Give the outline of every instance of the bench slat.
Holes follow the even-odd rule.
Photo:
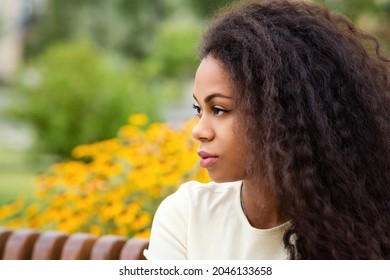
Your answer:
[[[94,235],[86,233],[75,233],[70,236],[65,243],[64,247],[61,254],[61,260],[89,260],[90,256],[93,246],[98,238]]]
[[[3,260],[26,260],[31,259],[32,250],[34,245],[40,234],[39,230],[29,229],[22,229],[12,232],[5,245],[3,256]]]
[[[59,260],[65,243],[69,236],[69,234],[57,231],[49,231],[43,233],[38,239],[34,247],[31,259],[36,260]]]
[[[119,258],[120,253],[127,239],[125,237],[113,235],[107,235],[100,237],[94,245],[92,251],[90,259],[93,260],[118,260]]]
[[[133,238],[129,239],[123,236],[111,235],[105,235],[98,237],[96,235],[85,233],[78,233],[70,234],[58,231],[49,231],[41,233],[40,231],[33,229],[23,229],[15,230],[4,227],[0,227],[0,259],[11,260],[26,260],[30,259],[35,260],[85,260],[89,259],[94,260],[144,260],[143,251],[148,247],[149,243],[148,239]]]
[[[143,254],[144,249],[147,249],[149,244],[149,239],[133,238],[128,240],[127,241],[122,249],[121,253],[119,257],[120,260],[145,260],[145,258]]]
[[[12,232],[12,230],[7,228],[1,227],[0,228],[0,260],[3,259],[3,254],[5,247],[7,241]]]

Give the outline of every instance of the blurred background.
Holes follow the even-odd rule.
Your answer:
[[[236,1],[230,0],[36,0],[1,0],[0,8],[0,225],[19,227],[23,226],[70,231],[86,231],[98,234],[113,233],[132,235],[142,232],[147,236],[151,218],[158,203],[182,181],[192,179],[207,180],[207,176],[195,168],[196,158],[191,157],[194,148],[187,125],[181,126],[193,116],[191,95],[193,78],[197,65],[197,44],[208,19],[217,9]],[[361,28],[376,35],[386,49],[390,49],[390,0],[317,0],[331,9],[345,14]],[[86,205],[103,213],[88,212],[76,222],[71,218],[85,211]],[[150,178],[147,183],[139,184],[139,179]],[[139,162],[139,156],[144,156],[146,162]],[[131,220],[135,226],[126,226]],[[167,167],[167,157],[172,165]]]

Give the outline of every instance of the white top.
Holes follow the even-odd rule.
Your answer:
[[[175,260],[184,259],[207,260],[216,259],[220,260],[227,259],[287,259],[287,253],[284,248],[282,239],[285,231],[289,226],[288,222],[271,229],[258,229],[251,226],[242,210],[240,202],[241,182],[223,183],[213,183],[203,184],[192,181],[180,186],[178,190],[163,201],[156,212],[153,222],[149,248],[143,252],[147,259],[162,259]]]

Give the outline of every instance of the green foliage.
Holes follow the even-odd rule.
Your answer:
[[[35,11],[26,34],[26,57],[34,59],[24,67],[25,83],[19,83],[17,108],[12,111],[14,116],[31,123],[36,130],[41,150],[67,157],[70,149],[77,144],[86,143],[112,137],[129,114],[137,112],[147,113],[152,121],[160,119],[157,106],[165,107],[172,97],[179,97],[183,92],[183,87],[193,75],[197,66],[196,52],[204,20],[220,8],[238,0],[191,0],[187,1],[175,0],[114,0],[110,1],[92,0],[85,1],[67,0],[47,1],[47,10],[41,14]],[[332,9],[347,14],[362,27],[371,26],[370,32],[374,32],[385,44],[390,42],[389,22],[390,0],[316,0]],[[82,39],[92,43],[69,43],[53,44],[53,42],[74,42]],[[107,56],[107,52],[121,54]]]
[[[197,57],[197,44],[200,38],[201,31],[196,22],[194,23],[190,21],[184,22],[167,21],[159,26],[156,36],[154,40],[149,54],[145,61],[151,68],[151,75],[156,77],[158,76],[166,78],[174,78],[175,80],[192,77],[195,69],[198,62]]]
[[[365,0],[317,0],[315,1],[325,5],[332,10],[336,11],[350,18],[360,28],[368,32],[376,35],[387,50],[390,50],[390,0],[375,0],[371,1]]]
[[[109,42],[115,45],[116,39],[108,40],[106,29],[102,29],[100,39],[106,44],[97,44],[92,32],[82,44],[76,40],[52,44],[39,55],[35,56],[24,66],[17,92],[18,96],[17,107],[12,110],[12,116],[31,123],[37,134],[39,151],[67,157],[71,149],[78,144],[102,140],[113,136],[121,124],[125,123],[129,114],[140,112],[146,113],[152,121],[161,120],[158,106],[164,107],[173,98],[181,96],[184,86],[193,75],[197,64],[196,53],[196,46],[200,36],[201,26],[189,16],[184,22],[177,19],[166,20],[155,26],[156,31],[142,57],[119,55],[112,46],[108,47]],[[77,29],[78,34],[88,34],[86,24]],[[96,27],[99,21],[95,21],[90,27]],[[86,8],[84,3],[79,10]],[[115,6],[108,5],[113,10]],[[66,5],[72,5],[72,1]],[[116,26],[117,22],[110,27]],[[53,2],[52,7],[56,7]]]
[[[157,97],[149,94],[147,77],[143,77],[142,65],[135,64],[130,65],[119,58],[108,57],[87,43],[60,43],[51,46],[42,54],[28,64],[23,72],[16,92],[18,99],[11,111],[13,117],[27,121],[34,127],[38,137],[37,147],[43,152],[67,157],[71,149],[78,144],[87,143],[112,137],[121,125],[125,123],[129,114],[139,112],[146,112],[152,120],[157,119],[159,113],[154,110]]]
[[[315,1],[324,4],[331,9],[339,12],[346,15],[352,19],[352,20],[356,20],[358,16],[364,12],[380,12],[379,6],[381,5],[380,1],[355,0],[317,0]]]
[[[44,13],[40,13],[34,9],[26,39],[26,53],[27,57],[32,57],[40,53],[45,47],[53,42],[60,40],[77,40],[81,38],[86,38],[95,44],[102,48],[111,49],[130,56],[141,58],[147,54],[150,43],[156,33],[156,29],[171,12],[167,10],[167,1],[145,0],[112,0],[108,1],[94,0],[83,1],[73,0],[56,0],[52,1],[47,1],[47,7]]]
[[[191,7],[199,16],[204,18],[208,18],[213,15],[214,12],[219,9],[231,4],[231,3],[238,2],[238,0],[190,0],[189,3]]]

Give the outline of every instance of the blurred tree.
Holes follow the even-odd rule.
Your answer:
[[[84,38],[88,37],[99,46],[120,51],[127,55],[142,58],[148,54],[150,43],[163,22],[177,14],[178,11],[185,14],[182,18],[197,16],[201,19],[209,18],[215,10],[236,1],[232,0],[191,0],[187,1],[173,0],[112,0],[108,1],[100,0],[86,0],[82,1],[72,0],[53,0],[48,2],[44,13],[34,10],[26,38],[26,53],[27,57],[33,56],[40,52],[51,42],[61,40],[70,40],[80,37]],[[197,24],[201,25],[199,19]]]
[[[46,10],[43,14],[35,13],[31,22],[30,27],[27,33],[26,50],[27,57],[33,56],[40,52],[53,41],[73,40],[79,38],[88,38],[98,46],[119,51],[127,55],[141,58],[145,56],[148,50],[149,43],[152,39],[158,26],[168,14],[166,1],[148,0],[112,0],[108,1],[100,0],[86,0],[82,1],[72,0],[55,0],[48,1]]]
[[[239,2],[236,0],[190,0],[189,3],[190,6],[200,18],[209,18],[216,11],[221,8],[225,7],[225,6],[235,2]]]
[[[88,38],[97,45],[104,48],[118,51],[126,55],[141,59],[149,55],[151,43],[159,30],[159,26],[179,12],[186,14],[181,18],[198,16],[197,24],[203,26],[203,20],[208,19],[216,10],[239,0],[191,0],[187,1],[171,0],[113,0],[109,1],[99,0],[86,0],[82,1],[72,0],[53,0],[47,2],[46,12],[42,13],[34,10],[30,26],[27,33],[26,52],[27,57],[33,56],[39,53],[51,42],[61,40],[73,40],[77,38]],[[386,43],[390,41],[390,24],[390,0],[315,0],[333,9],[346,15],[363,27],[367,26],[370,32],[374,32]]]
[[[46,99],[51,101],[58,97],[54,93],[62,92],[66,98],[76,98],[68,104],[81,104],[78,99],[91,97],[95,92],[99,97],[94,100],[90,99],[89,104],[78,107],[76,111],[70,114],[77,116],[82,112],[98,120],[97,112],[107,118],[107,132],[112,133],[121,125],[117,121],[124,121],[124,112],[131,113],[137,107],[142,110],[142,101],[138,96],[151,100],[148,109],[158,120],[159,110],[158,106],[165,106],[169,98],[181,96],[183,87],[193,76],[197,64],[196,49],[204,23],[217,9],[238,1],[234,0],[115,0],[108,1],[102,0],[52,0],[47,2],[46,9],[41,13],[34,9],[26,35],[26,54],[27,62],[36,58],[42,62],[51,63],[43,81],[44,88],[35,91],[47,94]],[[363,29],[376,34],[387,47],[390,43],[390,0],[316,0],[332,9],[347,15]],[[58,141],[67,147],[61,153],[69,151],[71,145],[98,140],[111,135],[98,133],[95,127],[80,124],[87,119],[79,117],[72,121],[58,115],[60,111],[40,106],[34,112],[46,110],[51,114],[41,114],[40,119],[44,116],[58,122],[70,122],[77,133],[68,133],[77,143],[70,141],[63,141],[60,137],[48,138],[48,132],[40,135],[50,141]],[[48,54],[54,51],[49,47],[55,43],[74,42],[87,41],[99,52],[93,52],[97,61],[101,59],[116,58],[110,63],[85,69],[83,59],[79,57],[58,58],[52,57],[48,60]],[[33,107],[22,101],[26,98],[20,100],[20,110],[28,112]],[[23,94],[29,94],[33,89],[21,88]],[[130,65],[130,70],[112,65]],[[108,72],[101,77],[96,71],[104,71]],[[132,94],[132,100],[126,99],[126,94]],[[75,135],[91,134],[82,138]],[[54,103],[41,103],[47,106]],[[111,111],[110,115],[103,113]],[[59,129],[57,123],[54,129]],[[117,96],[109,101],[112,96]],[[85,86],[87,90],[81,90]]]
[[[40,151],[67,157],[71,148],[80,143],[88,143],[112,137],[121,124],[125,123],[127,115],[136,112],[146,112],[152,120],[161,120],[160,108],[173,98],[180,96],[184,85],[192,75],[196,65],[196,43],[200,35],[201,26],[193,17],[187,16],[188,10],[182,15],[183,7],[175,5],[178,1],[135,1],[130,3],[122,0],[104,1],[91,0],[82,2],[57,0],[48,2],[47,11],[41,18],[35,18],[27,38],[28,57],[23,73],[34,74],[26,85],[24,78],[17,89],[17,106],[12,111],[13,117],[31,123],[38,135]],[[89,42],[87,48],[79,42]],[[169,11],[170,16],[162,21]],[[34,82],[38,76],[39,84]]]
[[[347,16],[362,29],[376,35],[387,49],[390,50],[390,0],[317,0],[315,1],[325,5],[331,9],[339,12]]]
[[[9,111],[10,117],[27,122],[34,128],[38,139],[36,147],[42,152],[65,158],[69,156],[72,148],[81,143],[88,143],[113,137],[119,127],[126,123],[129,113],[146,112],[153,121],[159,117],[155,109],[158,96],[151,94],[150,85],[147,81],[148,77],[143,65],[135,62],[131,63],[124,62],[120,58],[114,58],[102,53],[95,47],[88,43],[59,43],[50,46],[46,51],[28,63],[18,80],[17,90],[13,94],[15,101]]]

